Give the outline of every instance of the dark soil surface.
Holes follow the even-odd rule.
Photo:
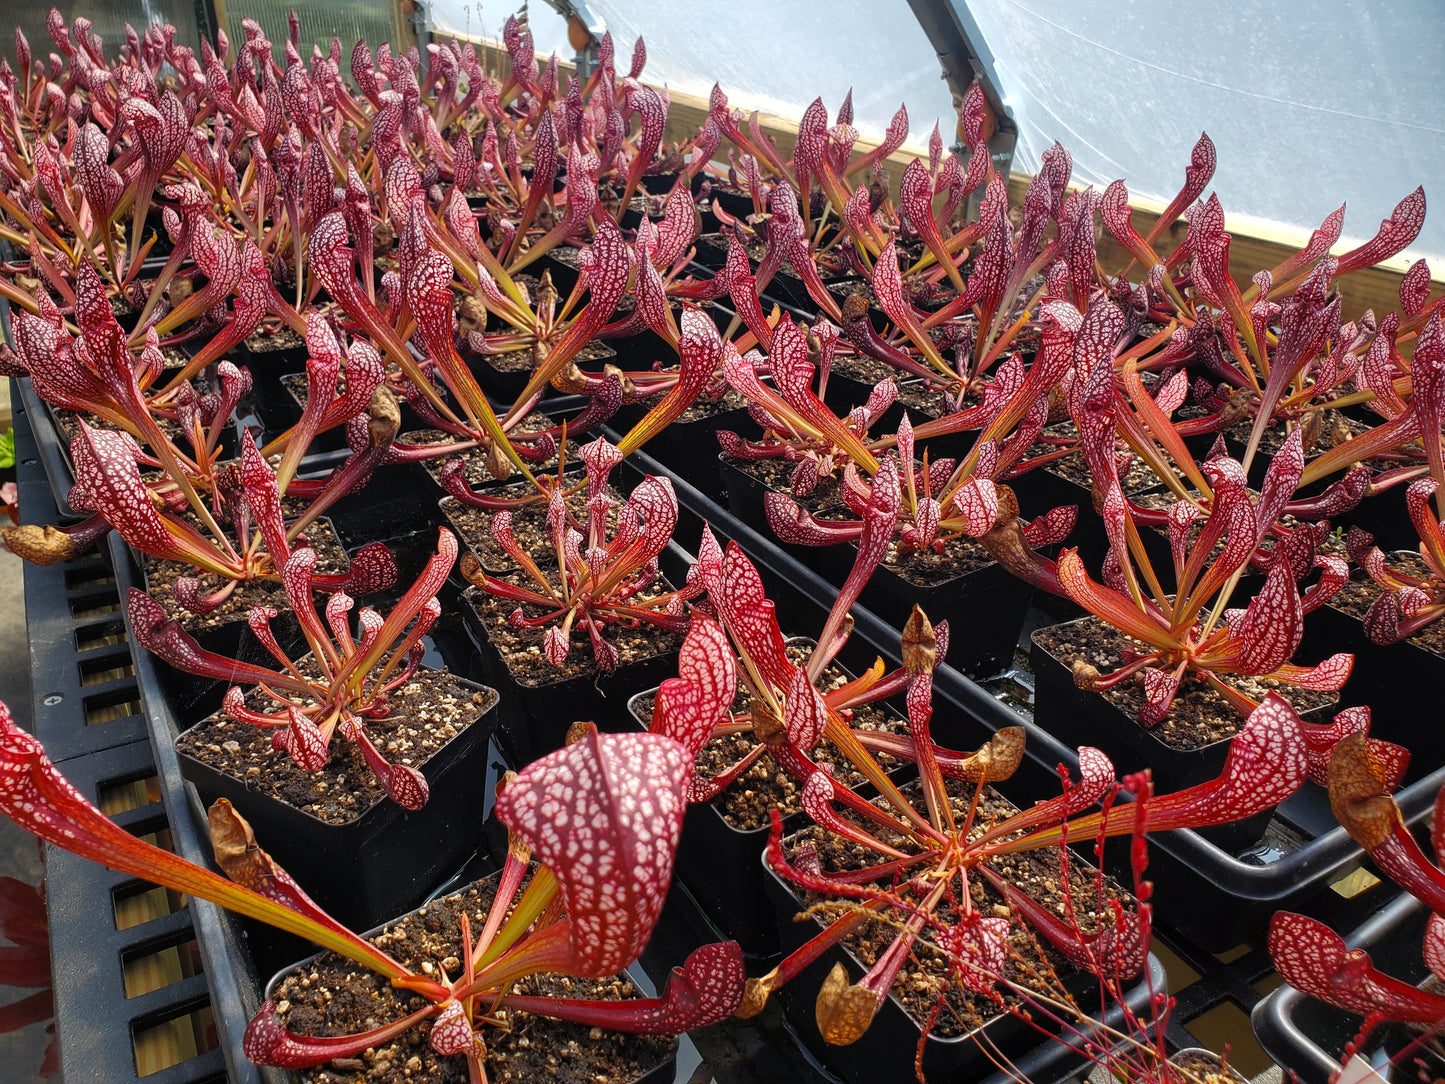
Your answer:
[[[271,329],[269,334],[257,331],[245,340],[243,344],[244,349],[254,354],[273,352],[305,346],[305,340],[301,335],[287,325],[276,329]]]
[[[490,595],[472,586],[462,596],[465,603],[470,605],[515,682],[523,687],[536,688],[580,677],[595,679],[602,675],[596,668],[588,635],[574,628],[569,652],[561,667],[553,667],[542,652],[546,628],[516,628],[509,623],[509,616],[520,604]],[[602,638],[615,647],[619,656],[618,669],[656,656],[674,654],[681,645],[682,636],[648,624],[633,627],[612,623],[604,626]],[[635,602],[644,602],[674,589],[660,574],[651,587],[634,596]],[[540,616],[544,610],[524,603],[521,607],[526,617]],[[531,583],[528,577],[502,576],[524,585]]]
[[[464,504],[453,497],[444,497],[441,502],[442,511],[487,571],[495,573],[511,572],[518,568],[517,562],[503,550],[491,534],[492,512]],[[556,566],[555,548],[546,533],[547,500],[539,500],[512,509],[512,535],[517,544],[545,570]],[[588,520],[586,487],[581,487],[565,501],[576,527],[585,533]],[[523,482],[495,488],[491,492],[500,497],[522,498],[535,494],[535,487]],[[616,528],[616,507],[608,515],[609,536]],[[624,498],[618,490],[609,485],[607,494],[620,503]],[[581,482],[582,475],[568,477],[568,481]]]
[[[897,369],[871,357],[849,354],[837,354],[831,366],[830,375],[837,375],[870,386],[875,385],[882,380],[891,378],[898,379],[904,375]]]
[[[892,994],[916,1022],[924,1024],[942,1000],[942,1007],[931,1032],[941,1039],[965,1034],[1005,1011],[991,998],[968,991],[949,971],[932,929],[927,927],[892,985]],[[986,916],[1011,918],[1009,946],[1003,977],[1016,984],[1060,998],[1070,968],[1059,953],[1044,948],[981,875],[969,876],[971,905]],[[1060,852],[1056,847],[995,858],[988,864],[1001,876],[1057,915],[1067,915]],[[812,843],[825,872],[853,871],[878,863],[878,854],[815,825],[783,840],[790,859],[804,843]],[[1101,903],[1097,872],[1077,858],[1070,858],[1068,885],[1076,922],[1085,933],[1093,933],[1112,920],[1112,911]],[[898,914],[889,921],[875,919],[843,942],[853,956],[871,968],[899,932],[891,922],[905,918]],[[971,838],[1018,809],[991,787],[986,787],[978,807]],[[976,786],[949,780],[950,803],[958,823],[965,824]],[[821,925],[840,911],[821,895],[807,892],[803,902],[819,908],[813,914]],[[915,848],[905,837],[867,822],[867,830],[884,842],[911,851]],[[950,925],[960,918],[952,903],[944,901],[935,912],[940,921]],[[916,809],[926,809],[918,782],[902,789]],[[1104,898],[1133,902],[1106,878],[1103,884]],[[859,824],[865,824],[857,815],[840,809],[840,815]],[[1019,995],[1006,993],[1008,1004],[1019,1004]]]
[[[535,367],[535,360],[532,348],[526,347],[478,355],[483,361],[496,371],[503,373],[530,373]],[[613,349],[600,342],[593,341],[584,346],[578,353],[573,360],[579,364],[590,361],[604,361],[616,356]]]
[[[733,828],[745,832],[767,830],[771,810],[777,807],[785,818],[801,812],[801,784],[778,766],[771,756],[764,752],[752,766],[713,800],[716,808]],[[751,732],[714,737],[698,756],[697,771],[707,779],[720,774],[745,757],[759,743]],[[895,713],[875,705],[865,705],[853,710],[850,724],[854,729],[906,733],[908,722]],[[856,789],[866,782],[831,741],[824,738],[813,752],[814,761],[834,766],[839,784]],[[632,706],[643,727],[651,724],[654,693],[637,697]],[[836,665],[825,668],[819,688],[825,693],[850,679]],[[789,641],[788,650],[789,660],[801,666],[811,653],[811,641]],[[741,686],[731,708],[734,715],[749,710],[750,696]],[[888,754],[874,754],[880,765],[890,771],[900,763]]]
[[[331,825],[351,824],[387,797],[357,747],[338,734],[332,738],[330,762],[318,773],[308,773],[299,768],[285,750],[272,749],[270,732],[218,712],[177,738],[177,749],[244,783],[250,789],[290,805]],[[445,671],[419,670],[412,680],[392,692],[387,718],[363,720],[366,730],[382,755],[389,761],[420,769],[449,741],[483,716],[498,700],[495,690],[467,688]],[[246,696],[246,707],[259,712],[279,711],[278,705],[255,687]],[[309,657],[301,663],[303,671],[313,673]]]
[[[204,615],[193,614],[181,607],[173,596],[173,585],[179,578],[198,575],[196,567],[188,564],[144,556],[142,568],[147,591],[188,631],[194,633],[215,628],[232,621],[245,621],[250,609],[256,606],[272,606],[283,613],[291,607],[279,580],[258,580],[239,584],[222,603]],[[317,553],[316,573],[321,574],[336,574],[344,572],[348,566],[346,554],[329,521],[322,518],[308,528],[304,535]],[[212,573],[199,573],[202,595],[218,591],[225,582]],[[185,519],[196,527],[195,522],[188,513]],[[294,548],[301,547],[299,538]]]
[[[1339,593],[1328,604],[1362,621],[1376,599],[1384,592],[1384,587],[1358,571]],[[1441,658],[1445,658],[1445,620],[1439,620],[1427,626],[1409,638],[1408,642]],[[1386,566],[1393,571],[1422,578],[1430,575],[1429,567],[1418,553],[1404,550],[1386,554]]]
[[[1371,426],[1350,418],[1338,410],[1331,409],[1323,412],[1314,438],[1304,450],[1306,457],[1313,458],[1368,431]],[[1263,432],[1259,446],[1259,453],[1272,455],[1278,452],[1289,435],[1289,430],[1277,420]],[[1248,443],[1253,419],[1234,426],[1227,431],[1228,436],[1242,443]]]
[[[423,461],[422,465],[435,480],[441,466],[452,459],[458,459],[463,463],[465,480],[474,488],[496,483],[487,466],[487,452],[485,448],[475,447]],[[533,411],[522,418],[511,432],[519,434],[533,433],[551,428],[556,424],[556,420],[538,411]],[[403,434],[401,439],[409,444],[423,445],[454,440],[454,436],[437,429],[424,429]],[[556,470],[556,453],[537,463],[528,462],[529,469],[535,473],[540,470]],[[569,458],[575,451],[575,443],[569,439]]]
[[[1088,489],[1092,487],[1092,476],[1082,450],[1078,450],[1051,462],[1044,469]],[[1124,495],[1133,497],[1157,486],[1160,482],[1151,469],[1135,456],[1127,473],[1120,480]],[[1071,421],[1046,428],[1043,434],[1056,437],[1077,438],[1077,429]],[[1029,459],[1055,450],[1056,446],[1040,441],[1030,448],[1023,461],[1027,463]]]
[[[946,541],[942,553],[935,553],[931,548],[900,554],[898,539],[890,543],[883,565],[913,586],[924,588],[936,587],[993,563],[993,559],[979,542],[966,536],[959,536]]]
[[[1221,695],[1200,678],[1191,674],[1183,679],[1169,713],[1150,732],[1171,748],[1191,750],[1234,737],[1243,725],[1244,719]],[[1093,617],[1041,629],[1034,634],[1034,641],[1071,671],[1075,659],[1084,659],[1106,675],[1123,664],[1123,649],[1127,646],[1141,653],[1149,649]],[[1278,692],[1300,713],[1338,701],[1338,694],[1310,691],[1267,679],[1225,675],[1224,681],[1258,702],[1270,692]],[[1141,680],[1124,682],[1099,694],[1135,720],[1145,702]]]
[[[746,410],[747,399],[729,386],[721,396],[713,396],[703,393],[672,423],[676,425],[685,425],[739,410]]]
[[[625,1035],[506,1010],[505,1003],[493,1014],[501,1026],[483,1025],[480,1032],[487,1049],[485,1071],[492,1084],[531,1084],[549,1080],[562,1084],[626,1084],[666,1060],[676,1048],[676,1040]],[[354,1034],[394,1020],[426,1005],[420,997],[392,987],[386,980],[333,953],[327,952],[287,974],[277,985],[273,995],[282,1024],[297,1034],[323,1036]],[[467,914],[474,937],[483,928],[495,891],[495,879],[487,879],[386,926],[372,941],[405,967],[438,976],[439,963],[455,978],[461,946],[460,917]],[[366,1051],[360,1056],[302,1072],[306,1084],[467,1084],[468,1073],[464,1056],[439,1056],[429,1045],[430,1020],[410,1030],[393,1042]],[[612,1000],[641,996],[626,978],[587,980],[558,975],[538,975],[521,981],[515,988],[518,994]]]
[[[735,458],[723,456],[724,463],[759,481],[767,488],[794,498],[801,506],[810,511],[818,512],[837,502],[842,471],[838,470],[821,479],[806,497],[798,497],[793,493],[791,481],[792,475],[797,468],[797,461],[791,461],[781,457],[764,459]]]

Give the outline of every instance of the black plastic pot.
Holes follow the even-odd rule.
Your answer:
[[[668,474],[674,478],[681,477],[715,499],[721,498],[725,492],[717,452],[717,434],[719,430],[734,429],[748,417],[746,408],[719,411],[693,419],[679,418],[643,445],[651,455],[664,465]],[[613,423],[624,433],[647,413],[645,408],[614,419]]]
[[[593,721],[603,731],[623,731],[630,727],[626,701],[636,692],[656,685],[676,672],[676,641],[664,652],[628,663],[605,675],[593,669],[564,680],[518,680],[495,645],[473,603],[481,589],[473,587],[462,593],[463,615],[481,659],[485,680],[503,694],[499,716],[499,739],[514,765],[524,765],[560,747],[573,721]],[[587,654],[591,647],[579,641],[570,650]]]
[[[1336,826],[1317,835],[1269,830],[1262,842],[1248,849],[1224,848],[1187,829],[1151,836],[1149,877],[1155,882],[1156,913],[1168,915],[1175,928],[1211,952],[1223,952],[1261,935],[1270,915],[1279,908],[1297,908],[1362,863],[1362,851],[1343,828]],[[791,626],[807,628],[834,597],[834,588],[810,567],[783,552],[770,539],[734,517],[725,507],[681,480],[673,482],[682,503],[681,537],[693,537],[704,519],[721,541],[737,540],[764,575],[780,609]],[[1077,766],[1077,752],[1019,714],[950,664],[938,668],[934,675],[935,717],[952,712],[986,733],[1011,725],[1023,725],[1029,737],[1026,761],[1055,781],[1055,765]],[[868,666],[874,652],[896,662],[899,658],[898,632],[865,606],[854,606],[855,633],[844,658],[851,666]],[[1442,768],[1401,789],[1396,796],[1406,823],[1415,824],[1427,817],[1445,774]],[[637,453],[625,465],[641,472],[656,473],[660,467],[644,453]]]
[[[922,583],[885,565],[878,566],[860,595],[859,604],[874,612],[884,623],[901,630],[916,605],[922,607],[934,623],[947,619],[950,626],[949,662],[953,666],[982,677],[996,673],[1010,662],[1034,589],[993,562],[937,583]],[[762,502],[769,488],[722,455],[719,459],[732,510],[753,527],[770,535]],[[768,541],[816,570],[836,588],[843,586],[856,560],[857,546],[846,544],[823,547],[788,545],[769,537]],[[987,621],[977,620],[982,613],[988,614]]]
[[[1371,641],[1365,633],[1361,618],[1328,603],[1306,617],[1306,630],[1301,652],[1350,651],[1356,656],[1350,680],[1342,691],[1342,701],[1369,704],[1377,721],[1389,722],[1412,711],[1418,703],[1416,690],[1431,686],[1445,676],[1445,660],[1409,639],[1384,646]],[[1413,754],[1425,753],[1433,761],[1445,762],[1445,746],[1430,743],[1419,727],[1412,727],[1394,739],[1410,746]],[[1355,580],[1369,582],[1358,568],[1352,575]],[[1426,749],[1416,749],[1419,739],[1426,739]]]
[[[832,1046],[822,1041],[815,1019],[816,999],[824,981],[835,965],[842,962],[852,983],[861,980],[867,968],[847,949],[834,945],[781,989],[785,1010],[795,1030],[829,1071],[850,1084],[874,1084],[878,1081],[907,1079],[914,1067],[922,1029],[892,993],[882,1004],[862,1037],[848,1046]],[[996,1065],[997,1051],[1010,1060],[1027,1058],[1035,1068],[1028,1079],[1058,1079],[1085,1062],[1085,1056],[1062,1042],[1041,1037],[1034,1027],[1010,1013],[1001,1013],[966,1034],[944,1038],[931,1034],[922,1042],[922,1076],[933,1084],[959,1084],[980,1079]],[[823,928],[816,921],[794,921],[806,904],[764,861],[766,891],[775,908],[784,953],[793,952]],[[1165,989],[1164,969],[1151,953],[1145,975],[1125,992],[1125,1001],[1131,1013],[1146,1013],[1151,991]],[[1066,983],[1088,1012],[1090,993],[1097,991],[1097,979],[1079,974]],[[1123,1006],[1115,1005],[1105,1010],[1105,1017],[1117,1027],[1123,1016]]]
[[[769,829],[742,830],[731,825],[713,803],[689,804],[673,870],[722,937],[737,940],[745,955],[761,961],[776,956],[779,946],[776,925],[759,877],[749,875],[767,843]],[[655,695],[656,688],[636,693],[628,702],[629,711],[640,727],[643,723],[635,706],[640,697]]]
[[[491,689],[456,677],[463,685],[487,696],[491,701],[466,728],[440,748],[421,768],[431,792],[424,808],[413,813],[384,798],[349,823],[336,826],[247,786],[246,782],[178,750],[183,775],[195,784],[206,805],[223,796],[251,823],[266,848],[328,912],[352,927],[368,925],[420,902],[434,884],[475,849],[482,827],[482,805],[477,799],[472,762],[480,756],[493,729],[497,694]]]
[[[1140,725],[1135,718],[1097,692],[1076,688],[1070,668],[1043,647],[1037,637],[1047,629],[1035,634],[1030,656],[1035,678],[1035,722],[1065,744],[1075,747],[1086,744],[1104,750],[1121,773],[1150,768],[1156,793],[1163,794],[1204,783],[1219,777],[1233,739],[1229,737],[1192,750],[1165,743],[1154,731]],[[1222,846],[1239,848],[1259,840],[1274,813],[1266,810],[1245,820],[1204,829],[1201,834]],[[1307,782],[1304,789],[1311,796],[1301,799],[1301,814],[1312,820],[1321,799],[1330,825],[1334,824],[1322,791]],[[1300,713],[1303,719],[1316,724],[1327,723],[1337,708],[1330,706]]]
[[[1314,999],[1288,986],[1283,986],[1258,1003],[1251,1013],[1255,1036],[1273,1061],[1302,1081],[1324,1081],[1340,1069],[1346,1046],[1356,1040],[1363,1018]],[[1416,984],[1430,977],[1421,954],[1422,936],[1431,911],[1411,896],[1401,895],[1344,938],[1350,947],[1366,950],[1376,968],[1386,974]],[[1397,1080],[1438,1079],[1443,1071],[1439,1059],[1430,1057],[1428,1044],[1404,1057],[1396,1073],[1382,1078]],[[1401,1027],[1389,1026],[1374,1031],[1361,1054],[1366,1062],[1397,1055],[1412,1037]],[[1427,1065],[1414,1065],[1414,1057],[1425,1057]]]
[[[858,600],[889,624],[901,630],[916,605],[924,609],[932,621],[949,620],[949,663],[955,667],[980,676],[989,676],[1010,665],[1034,589],[996,564],[992,563],[932,586],[917,584],[880,564]],[[857,553],[854,546],[835,547],[850,565]],[[846,577],[847,569],[838,569],[832,577],[840,583]]]
[[[676,1074],[678,1044],[673,1042],[668,1055],[643,1073],[618,1084],[672,1084]],[[270,978],[265,987],[265,995],[268,1001],[274,1001],[279,987],[292,973],[303,971],[323,954],[316,954],[280,970]],[[642,996],[655,996],[652,982],[639,966],[635,964],[623,973],[639,990]],[[419,905],[403,913],[391,912],[392,917],[367,930],[362,936],[368,939],[378,937],[383,931],[422,909]],[[585,1024],[572,1025],[577,1029],[579,1044],[585,1041],[589,1029]],[[500,877],[500,873],[494,873],[479,880],[484,881]],[[582,1069],[576,1063],[581,1057],[573,1059],[572,1069]],[[465,892],[466,885],[456,890]]]

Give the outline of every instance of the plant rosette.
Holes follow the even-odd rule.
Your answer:
[[[181,734],[175,743],[184,776],[195,784],[207,804],[224,796],[271,842],[276,859],[292,869],[314,899],[350,926],[372,923],[418,901],[476,848],[483,827],[482,808],[476,801],[473,769],[493,730],[498,694],[492,689],[437,670],[422,669],[390,695],[388,717],[366,723],[379,749],[389,759],[422,773],[430,796],[420,810],[406,810],[389,799],[356,744],[338,742],[326,764],[317,772],[302,771],[284,748],[276,749],[268,732],[219,711]],[[253,690],[246,707],[259,711],[266,706],[264,696]]]
[[[1072,673],[1079,658],[1105,672],[1119,665],[1132,642],[1097,618],[1088,617],[1034,631],[1030,658],[1035,676],[1034,722],[1067,745],[1087,744],[1099,747],[1119,763],[1133,767],[1149,766],[1159,789],[1174,789],[1191,786],[1217,776],[1245,717],[1224,695],[1203,680],[1186,678],[1163,720],[1147,728],[1137,721],[1146,700],[1141,682],[1125,682],[1104,691],[1078,688]],[[1229,676],[1223,680],[1256,702],[1273,692],[1283,696],[1306,723],[1324,725],[1340,694],[1297,688],[1267,679]],[[1206,829],[1205,837],[1227,848],[1246,845],[1259,838],[1270,818],[1266,811],[1251,820]]]
[[[867,1028],[858,1039],[840,1047],[821,1040],[816,1005],[838,967],[845,973],[844,986],[856,985],[879,961],[898,932],[889,919],[868,920],[780,988],[788,1018],[829,1068],[850,1083],[896,1078],[919,1057],[924,1078],[933,1083],[976,1079],[992,1067],[988,1049],[1015,1059],[1038,1044],[1053,1042],[1007,1008],[1027,1009],[1026,995],[1004,991],[1003,999],[971,989],[951,973],[945,952],[921,935]],[[1068,862],[1069,888],[1063,889],[1060,855],[1057,848],[994,858],[997,875],[1061,921],[1071,908],[1085,936],[1095,936],[1105,925],[1084,915],[1112,915],[1115,900],[1131,915],[1134,904],[1128,894],[1076,856]],[[1000,962],[1002,979],[1044,997],[1057,997],[1063,988],[1087,1011],[1099,1011],[1097,977],[1070,965],[1065,956],[1032,931],[991,883],[971,877],[971,907],[984,917],[1014,916]],[[795,951],[845,911],[817,907],[829,898],[801,890],[767,865],[765,883],[774,907],[785,953]],[[809,865],[815,856],[826,874],[842,874],[871,860],[847,838],[813,825],[781,839],[782,852],[791,864],[806,854]],[[993,787],[985,787],[976,814],[982,826],[999,822],[1018,810]],[[949,780],[949,801],[960,820],[969,813],[977,784]],[[1148,1001],[1148,983],[1141,980],[1127,995],[1137,1012]],[[955,924],[960,916],[946,905],[937,912],[941,923]],[[921,786],[916,782],[903,788],[903,794],[922,805]],[[846,811],[842,816],[860,828],[867,822]]]
[[[776,928],[761,878],[748,876],[766,845],[772,809],[780,810],[790,832],[803,824],[801,784],[774,761],[747,725],[750,697],[741,686],[728,712],[738,729],[736,733],[718,733],[696,757],[696,771],[702,781],[720,775],[745,760],[747,768],[707,802],[689,803],[676,863],[676,873],[722,936],[738,941],[747,955],[758,958],[775,956],[779,948]],[[906,720],[887,705],[871,704],[855,707],[849,724],[857,730],[899,734],[906,733]],[[841,785],[868,793],[870,786],[826,737],[812,752],[816,762],[829,765]],[[641,729],[650,728],[657,688],[633,695],[627,707]],[[847,684],[854,676],[834,663],[825,670],[820,688],[825,693]],[[815,645],[810,638],[795,637],[788,640],[788,657],[796,664],[804,663]],[[876,758],[888,771],[908,774],[912,767],[882,752]],[[736,876],[718,877],[719,869],[737,870]]]
[[[675,1038],[633,1035],[502,1007],[491,1015],[499,1026],[486,1037],[486,1074],[491,1084],[523,1084],[556,1077],[560,1069],[578,1081],[604,1080],[618,1084],[671,1084],[677,1046]],[[412,996],[333,952],[324,952],[278,972],[266,985],[266,998],[275,1002],[278,1021],[292,1033],[306,1036],[357,1033],[406,1016]],[[362,935],[404,967],[426,971],[458,959],[464,916],[473,930],[484,928],[501,874],[493,874]],[[385,1084],[449,1084],[466,1080],[466,1064],[460,1056],[439,1054],[426,1040],[426,1025],[419,1025],[352,1058],[336,1060],[298,1074],[306,1084],[345,1084],[364,1081]],[[626,973],[602,980],[542,974],[529,976],[512,989],[518,996],[627,1000],[644,996]]]

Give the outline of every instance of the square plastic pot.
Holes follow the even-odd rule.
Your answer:
[[[321,906],[350,927],[366,926],[416,904],[479,846],[482,836],[482,804],[476,792],[476,775],[495,722],[497,695],[493,689],[453,676],[463,686],[486,695],[491,701],[466,728],[445,744],[421,768],[431,794],[424,808],[411,813],[385,797],[352,821],[336,826],[248,786],[245,781],[224,773],[178,749],[182,774],[196,786],[206,806],[223,796],[251,823],[259,842]]]

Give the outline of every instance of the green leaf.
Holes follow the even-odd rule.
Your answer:
[[[9,469],[14,467],[16,462],[15,453],[15,442],[14,431],[12,427],[0,435],[0,469]]]

